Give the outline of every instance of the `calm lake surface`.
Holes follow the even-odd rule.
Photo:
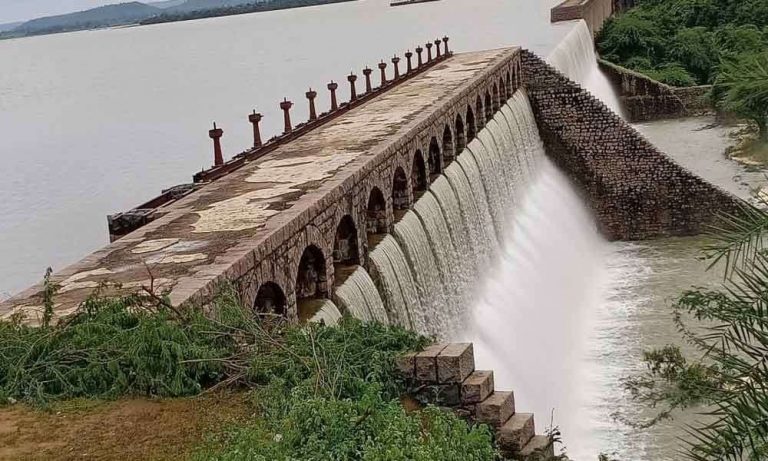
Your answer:
[[[211,145],[206,133],[214,119],[225,130],[224,147],[228,157],[249,147],[251,132],[246,116],[254,107],[266,115],[262,130],[268,137],[280,131],[282,121],[277,103],[285,96],[295,101],[294,121],[307,118],[304,93],[309,86],[320,90],[319,106],[327,108],[326,83],[332,79],[343,82],[344,76],[430,39],[450,35],[452,48],[459,52],[521,44],[545,56],[573,26],[549,24],[549,8],[559,0],[447,0],[391,9],[387,0],[363,0],[353,3],[151,26],[73,33],[0,42],[0,163],[3,175],[0,192],[0,299],[37,281],[48,266],[59,269],[107,243],[106,215],[130,208],[155,195],[163,188],[190,181],[192,173],[212,164]],[[691,415],[648,431],[636,431],[611,419],[614,412],[633,418],[651,414],[630,401],[619,387],[619,379],[639,370],[642,350],[674,341],[677,337],[669,317],[670,300],[691,284],[714,283],[717,274],[705,274],[697,257],[699,240],[678,239],[639,244],[606,244],[603,299],[594,306],[594,323],[587,335],[587,351],[580,361],[583,380],[565,383],[577,391],[580,421],[567,421],[566,444],[575,459],[596,459],[597,452],[618,453],[623,460],[678,460],[676,438],[683,433],[679,423],[691,420]],[[761,179],[722,157],[728,136],[717,129],[699,131],[707,119],[639,125],[646,136],[692,170],[734,192],[744,194]],[[548,425],[547,402],[532,402],[519,394],[520,409],[545,408],[536,418],[540,432]]]

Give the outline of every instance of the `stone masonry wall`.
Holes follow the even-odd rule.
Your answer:
[[[452,344],[434,344],[420,352],[405,355],[398,360],[398,367],[401,374],[408,382],[411,389],[411,396],[424,405],[428,403],[449,408],[472,423],[488,424],[494,430],[496,444],[505,459],[532,461],[539,459],[550,459],[554,454],[554,447],[549,437],[535,434],[534,415],[530,413],[521,413],[516,411],[514,393],[510,391],[495,391],[493,371],[484,371],[476,370],[472,343],[454,343]]]
[[[548,154],[582,189],[595,213],[603,233],[609,239],[633,240],[667,236],[691,235],[701,232],[705,225],[713,222],[719,212],[736,212],[738,203],[736,198],[696,176],[668,158],[601,102],[532,53],[523,51],[523,77],[534,111],[538,126]]]
[[[614,0],[566,0],[551,9],[551,22],[556,22],[583,19],[587,24],[592,34],[595,35],[601,30],[604,23],[613,13],[614,8]]]
[[[628,120],[632,122],[639,122],[699,115],[713,111],[706,99],[706,94],[709,90],[710,86],[702,86],[687,88],[678,88],[667,85],[642,74],[600,59],[598,63],[600,68],[619,93],[621,103]]]

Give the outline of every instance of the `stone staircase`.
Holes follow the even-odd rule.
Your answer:
[[[495,430],[496,444],[505,459],[522,461],[547,460],[554,455],[554,448],[548,436],[535,435],[534,415],[530,413],[516,413],[514,393],[510,391],[495,391],[493,371],[476,370],[472,343],[432,344],[421,352],[408,354],[398,359],[398,369],[412,386],[412,397],[421,402],[451,408],[470,422],[487,424]]]

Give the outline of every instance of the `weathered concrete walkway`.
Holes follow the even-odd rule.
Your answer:
[[[332,287],[334,236],[343,217],[351,215],[357,230],[358,260],[364,261],[366,253],[365,228],[366,207],[374,187],[385,197],[388,225],[392,225],[394,174],[405,171],[409,197],[416,186],[412,173],[437,141],[440,169],[447,163],[455,142],[466,136],[463,119],[470,114],[472,137],[481,124],[486,100],[497,107],[502,96],[510,97],[513,83],[519,80],[519,57],[517,48],[454,55],[442,63],[252,163],[169,206],[164,216],[56,274],[53,280],[61,286],[54,305],[57,315],[71,314],[88,295],[103,282],[118,282],[123,293],[152,285],[156,291],[167,290],[174,306],[210,295],[219,281],[230,280],[240,283],[245,302],[254,303],[259,288],[269,281],[283,291],[288,306],[296,306],[295,285],[301,259],[308,246],[314,246],[324,260],[318,271],[326,270],[318,280]],[[23,310],[31,320],[40,313],[42,287],[38,285],[0,305],[0,316],[6,317]]]

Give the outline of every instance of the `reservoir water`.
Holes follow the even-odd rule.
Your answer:
[[[170,185],[189,181],[192,173],[212,163],[207,131],[214,118],[225,131],[224,146],[227,157],[245,149],[251,140],[246,115],[255,108],[266,114],[264,133],[275,134],[282,124],[277,103],[284,95],[296,102],[295,121],[306,118],[304,92],[310,86],[319,90],[328,82],[438,36],[451,35],[451,47],[458,52],[521,44],[544,56],[556,51],[561,69],[582,76],[579,80],[608,102],[614,98],[602,79],[583,63],[594,53],[575,23],[549,25],[549,10],[558,0],[446,0],[390,9],[387,0],[364,0],[344,4],[153,26],[66,34],[0,42],[0,121],[2,180],[0,192],[0,298],[35,282],[49,265],[59,269],[107,242],[106,214],[130,208]],[[498,387],[514,388],[520,411],[535,410],[540,433],[552,421],[561,427],[569,454],[575,459],[595,459],[600,451],[637,461],[678,460],[676,439],[691,414],[647,431],[638,431],[611,419],[615,411],[628,418],[651,414],[627,398],[620,388],[620,379],[639,370],[642,350],[677,340],[670,323],[669,301],[684,288],[711,280],[697,257],[697,238],[608,245],[597,234],[592,218],[567,180],[545,159],[526,98],[518,94],[484,135],[483,144],[463,153],[426,197],[370,255],[387,289],[378,293],[365,271],[351,275],[348,289],[336,292],[338,306],[356,305],[362,317],[396,320],[423,331],[449,337],[464,328],[478,348],[478,365],[496,370]],[[761,179],[722,157],[728,136],[717,129],[701,130],[707,119],[644,124],[637,128],[686,167],[742,196]],[[431,281],[453,280],[461,286],[435,282],[444,293],[465,296],[430,321],[419,308],[440,309],[408,267],[437,271],[452,269],[451,252],[460,254],[478,268]],[[458,244],[436,248],[447,230],[465,233],[479,250]],[[326,93],[320,91],[319,106],[326,108]],[[576,33],[572,46],[557,46]],[[483,191],[467,187],[482,182]],[[338,317],[334,307],[325,317]]]

